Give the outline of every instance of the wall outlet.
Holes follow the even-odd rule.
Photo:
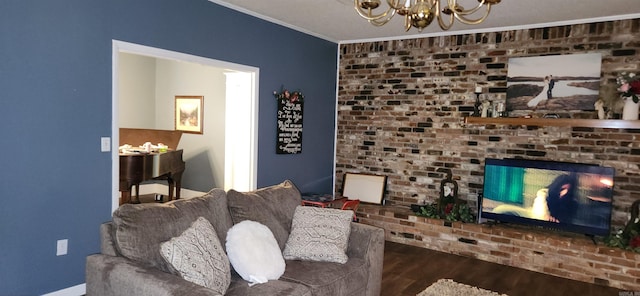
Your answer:
[[[65,255],[67,254],[68,244],[68,239],[57,240],[57,247],[56,256],[60,256]]]
[[[111,151],[111,141],[110,137],[101,137],[101,152],[107,152]]]

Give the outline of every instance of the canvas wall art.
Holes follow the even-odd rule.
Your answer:
[[[507,111],[522,110],[538,110],[559,111],[582,110],[588,111],[595,110],[594,104],[598,99],[599,95],[601,64],[601,54],[595,53],[593,54],[579,54],[513,58],[509,59],[506,106]]]

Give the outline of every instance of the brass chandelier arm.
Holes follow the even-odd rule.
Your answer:
[[[396,13],[398,9],[394,4],[397,6],[398,0],[387,0],[389,7],[383,12],[378,14],[374,14],[373,11],[377,6],[370,8],[363,8],[367,5],[362,5],[362,3],[367,3],[366,1],[354,0],[354,7],[360,16],[365,19],[370,23],[376,26],[381,26],[387,23]]]
[[[410,16],[411,15],[408,14],[404,15],[404,28],[407,33],[411,28],[412,26],[410,19]]]
[[[440,12],[438,18],[437,16],[439,26],[444,30],[450,29],[454,23],[455,18],[463,24],[472,25],[476,25],[482,23],[488,16],[491,10],[491,4],[481,4],[473,9],[454,12],[456,13],[447,14]],[[482,6],[486,6],[485,12],[480,18],[476,19],[472,19],[465,17],[478,11]],[[445,17],[447,21],[445,23]]]
[[[393,16],[395,15],[395,11],[392,11],[389,16],[388,18],[382,19],[372,19],[368,20],[368,22],[376,26],[381,26],[385,24],[389,21],[390,21]]]
[[[475,19],[469,19],[464,16],[465,15],[455,14],[455,18],[461,22],[465,24],[472,25],[480,24],[481,23],[486,19],[489,14],[491,9],[491,5],[487,3],[486,8],[486,10],[484,14],[481,18]]]
[[[471,9],[465,10],[460,10],[454,11],[453,15],[454,15],[456,19],[465,24],[471,25],[475,25],[481,23],[486,19],[489,14],[491,9],[492,3],[497,3],[500,1],[495,1],[479,0],[479,4],[475,7]],[[482,17],[475,19],[470,19],[465,16],[473,14],[479,11],[483,6],[487,6],[484,14]],[[449,5],[455,5],[456,0],[448,0]]]
[[[444,30],[446,30],[450,29],[453,24],[455,19],[455,15],[454,13],[446,14],[442,12],[439,6],[439,1],[437,1],[435,15],[436,13],[436,18],[440,27]],[[444,23],[446,22],[442,19],[446,17],[448,17],[448,22]],[[451,5],[450,2],[449,5]]]
[[[377,17],[364,17],[368,22],[375,26],[379,27],[385,24],[391,20],[396,13],[396,11],[395,10],[390,10],[383,14],[385,15],[380,15]]]
[[[463,7],[457,4],[457,0],[447,0],[447,7],[444,9],[449,9],[457,14],[464,15],[469,15],[474,13],[484,6],[489,5],[486,0],[478,0],[479,3],[474,8],[465,10]]]

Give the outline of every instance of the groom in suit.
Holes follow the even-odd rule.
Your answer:
[[[547,92],[547,99],[551,99],[552,97],[552,90],[554,86],[555,82],[552,75],[549,75],[549,86]]]

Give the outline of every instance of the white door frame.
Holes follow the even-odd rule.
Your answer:
[[[112,122],[111,145],[112,167],[112,212],[119,207],[119,157],[118,153],[119,141],[118,82],[118,65],[119,53],[129,53],[165,59],[189,62],[236,71],[253,73],[253,80],[250,112],[251,124],[250,138],[251,143],[248,157],[251,159],[249,172],[250,186],[254,190],[257,186],[257,159],[258,139],[257,135],[258,125],[258,100],[259,78],[259,68],[216,60],[172,51],[145,46],[116,40],[112,40]]]

